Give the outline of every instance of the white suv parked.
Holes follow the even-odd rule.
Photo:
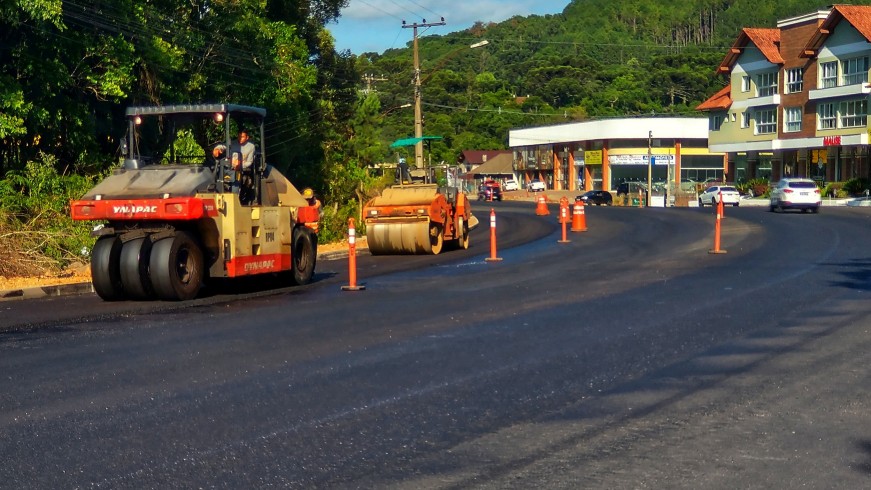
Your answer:
[[[770,194],[770,211],[778,210],[782,212],[786,209],[799,209],[804,212],[809,210],[814,213],[817,213],[821,204],[821,193],[815,181],[807,178],[783,178],[776,185]]]

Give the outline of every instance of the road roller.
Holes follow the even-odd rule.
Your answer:
[[[369,252],[374,255],[409,254],[439,254],[445,246],[461,249],[469,248],[469,232],[477,223],[470,206],[467,196],[456,187],[442,187],[435,184],[404,184],[385,188],[381,194],[367,202],[363,209]]]
[[[93,289],[104,300],[190,300],[197,296],[202,285],[212,279],[283,273],[295,284],[306,284],[312,279],[317,255],[318,209],[310,205],[288,179],[267,162],[264,129],[265,109],[231,104],[198,104],[186,105],[127,107],[128,132],[122,143],[123,164],[79,199],[71,202],[72,219],[98,222],[91,233],[97,239],[90,254]],[[244,147],[230,136],[249,131],[257,145],[248,166],[244,166]]]

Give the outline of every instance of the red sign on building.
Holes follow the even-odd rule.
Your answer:
[[[841,144],[841,136],[839,135],[837,136],[829,136],[823,137],[823,146],[840,146]]]

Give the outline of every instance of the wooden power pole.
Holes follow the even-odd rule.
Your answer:
[[[407,24],[403,20],[402,25],[403,28],[413,28],[413,34],[414,95],[414,137],[420,139],[423,135],[423,126],[421,102],[421,78],[420,63],[418,47],[418,28],[423,27],[442,26],[446,24],[443,18],[438,22],[427,23],[425,19],[420,23]],[[415,145],[415,164],[418,169],[423,168],[423,141],[419,140]]]

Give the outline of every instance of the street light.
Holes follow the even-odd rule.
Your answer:
[[[422,128],[423,124],[421,101],[421,87],[422,83],[431,77],[432,73],[422,82],[420,75],[421,74],[418,50],[417,30],[415,27],[413,43],[414,79],[414,107],[415,111],[414,130],[414,137],[420,139],[415,146],[415,164],[418,168],[422,168],[423,164],[423,144],[422,140],[423,132]],[[467,48],[464,46],[446,55],[442,59],[438,66],[433,71],[433,73],[452,56]],[[489,40],[483,40],[467,46],[469,50],[485,46],[489,44]]]
[[[401,109],[412,107],[412,103],[407,103],[400,105],[391,107],[381,113],[382,116],[385,116],[391,113],[396,110]]]

